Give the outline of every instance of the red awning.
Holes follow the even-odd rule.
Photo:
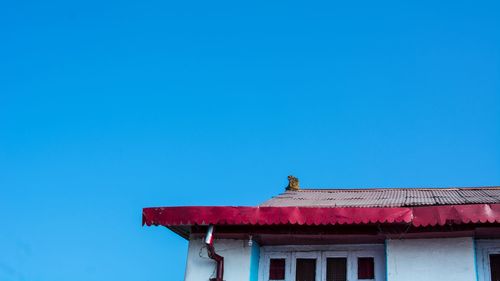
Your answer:
[[[384,207],[380,208],[358,208],[292,207],[245,207],[211,206],[171,207],[143,208],[143,225],[183,226],[196,225],[294,225],[322,225],[383,223],[387,224],[402,223],[411,224],[415,226],[430,226],[452,224],[481,223],[500,223],[500,204],[477,204],[473,205],[453,205],[401,208]]]

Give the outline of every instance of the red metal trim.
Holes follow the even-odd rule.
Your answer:
[[[400,208],[343,208],[289,207],[245,207],[211,206],[171,207],[143,208],[143,225],[183,226],[198,225],[312,225],[365,224],[383,223],[388,224],[410,224],[417,227],[473,223],[477,224],[486,223],[500,223],[500,204],[477,204],[473,205],[454,205]]]

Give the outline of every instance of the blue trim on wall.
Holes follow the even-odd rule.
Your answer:
[[[385,260],[386,264],[385,265],[385,280],[388,281],[388,277],[389,273],[388,268],[388,259],[387,242],[388,241],[387,238],[384,242],[384,246]]]
[[[250,267],[250,281],[258,281],[259,264],[260,258],[260,245],[254,241],[253,240],[252,249],[251,247]]]
[[[474,259],[474,266],[476,278],[476,281],[479,281],[479,274],[477,260],[477,250],[476,239],[472,238],[473,239],[473,243]]]

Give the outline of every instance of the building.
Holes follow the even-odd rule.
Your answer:
[[[223,206],[201,207],[173,207],[143,208],[143,225],[162,225],[190,241],[184,281],[272,281],[276,280],[295,281],[415,281],[420,280],[435,281],[500,281],[500,187],[448,188],[314,189],[300,189],[296,178],[289,176],[290,183],[285,192],[255,207],[233,207]]]

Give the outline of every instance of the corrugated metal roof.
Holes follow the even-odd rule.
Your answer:
[[[365,207],[397,207],[420,206],[447,205],[484,204],[500,204],[500,187],[470,187],[466,188],[383,188],[361,189],[303,189],[296,191],[287,191],[268,200],[260,205],[262,207]]]

